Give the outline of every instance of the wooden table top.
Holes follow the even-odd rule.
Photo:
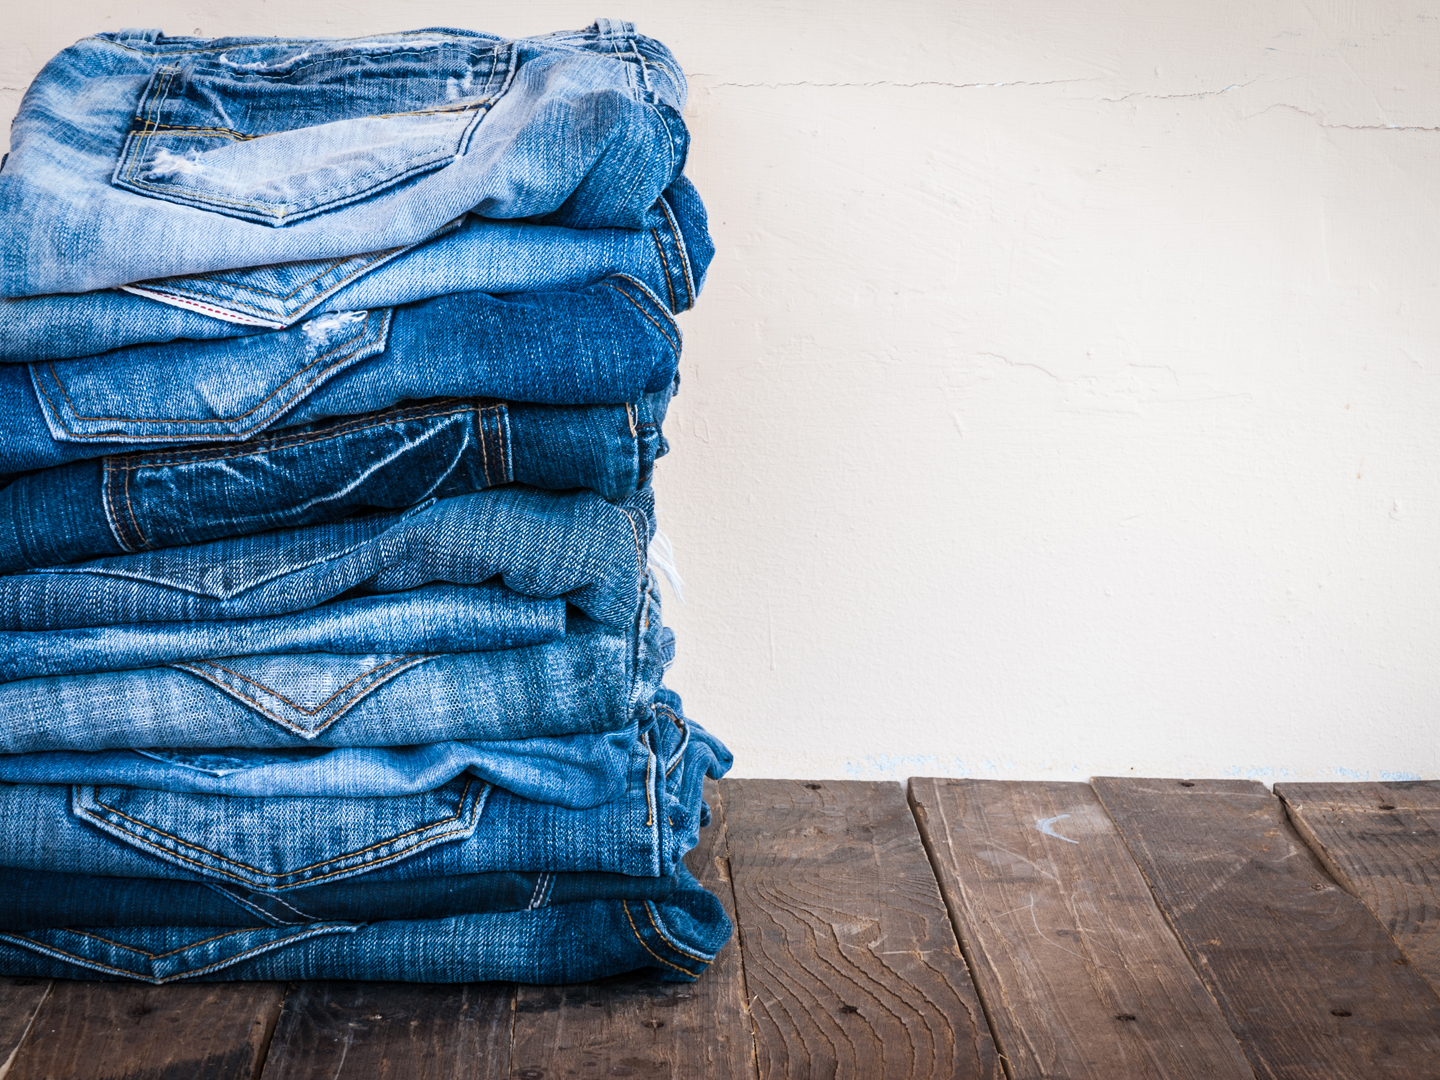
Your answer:
[[[921,778],[895,783],[730,779],[710,788],[714,821],[687,862],[729,908],[739,932],[697,984],[664,984],[629,977],[572,987],[350,983],[141,985],[0,978],[0,1080],[399,1080],[611,1078],[990,1078],[994,1080],[1251,1080],[1430,1080],[1440,1069],[1440,782],[1261,785],[1250,781],[1100,778],[1089,784]]]

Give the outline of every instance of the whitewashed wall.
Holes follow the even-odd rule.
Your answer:
[[[1014,0],[1008,3],[634,0],[526,3],[14,0],[0,40],[0,115],[12,115],[23,87],[51,53],[94,30],[157,25],[172,33],[342,35],[448,24],[517,35],[585,25],[599,14],[632,19],[671,46],[691,75],[692,175],[708,202],[720,251],[698,311],[685,317],[684,383],[657,487],[687,582],[688,607],[671,606],[681,650],[672,678],[692,714],[731,743],[740,775],[1077,777],[1126,773],[1304,779],[1440,775],[1440,83],[1440,7],[1424,0]]]

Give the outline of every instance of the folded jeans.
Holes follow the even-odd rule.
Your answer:
[[[122,671],[0,682],[0,752],[87,751],[149,746],[286,748],[418,745],[458,739],[481,741],[610,732],[622,728],[653,698],[673,651],[673,634],[662,626],[652,584],[636,626],[617,632],[571,610],[563,638],[534,647],[456,654],[366,655],[313,654],[238,656]]]
[[[512,482],[549,490],[589,489],[612,501],[624,500],[649,483],[655,458],[667,450],[660,428],[671,395],[669,388],[631,405],[553,406],[457,398],[408,403],[377,413],[276,431],[239,443],[113,455],[27,473],[0,490],[0,573],[331,521],[368,509],[403,509],[429,499],[461,495]]]
[[[352,799],[278,796],[248,797],[161,792],[123,786],[0,785],[0,867],[106,876],[207,880],[275,892],[341,880],[408,880],[493,871],[599,871],[661,878],[673,872],[680,857],[694,846],[707,814],[701,794],[704,776],[721,777],[730,765],[730,753],[702,728],[684,718],[677,696],[661,689],[652,703],[645,768],[632,771],[625,794],[599,806],[579,810],[521,798],[467,776],[420,795]]]
[[[0,476],[116,453],[247,440],[274,428],[375,412],[404,401],[449,397],[478,397],[553,405],[626,404],[665,390],[674,380],[681,347],[680,332],[665,304],[644,284],[626,275],[615,275],[583,288],[495,296],[477,292],[449,294],[402,307],[321,314],[293,328],[228,339],[136,345],[96,356],[0,367],[0,401],[7,403],[6,436],[0,447]]]
[[[12,128],[10,155],[0,174],[0,216],[13,226],[0,235],[0,296],[99,290],[145,279],[359,254],[417,243],[469,210],[489,218],[530,218],[572,226],[643,226],[646,212],[681,172],[688,140],[680,115],[686,94],[683,76],[667,50],[626,23],[602,19],[587,30],[512,41],[468,31],[440,28],[354,39],[168,38],[157,30],[124,30],[83,39],[49,61],[26,92]]]
[[[90,356],[137,344],[227,338],[287,327],[311,315],[389,308],[452,293],[478,292],[496,294],[579,288],[620,273],[640,280],[676,314],[693,306],[714,251],[707,229],[704,207],[693,187],[681,176],[649,212],[643,229],[579,229],[519,222],[500,222],[469,215],[420,245],[343,258],[297,262],[142,282],[118,290],[0,299],[0,364]]]

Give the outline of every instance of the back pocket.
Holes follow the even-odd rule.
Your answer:
[[[333,376],[386,349],[391,309],[323,314],[291,329],[206,342],[200,347],[191,341],[135,346],[113,354],[29,364],[33,387],[52,437],[61,442],[187,443],[243,440],[281,421]]]
[[[490,786],[474,777],[464,777],[421,795],[357,799],[337,798],[216,796],[165,792],[114,786],[73,787],[72,814],[118,841],[205,877],[273,891],[350,878],[409,858],[436,845],[466,839],[477,828]]]
[[[367,39],[242,45],[158,68],[142,96],[111,180],[114,185],[132,192],[278,227],[372,195],[418,175],[443,167],[462,152],[479,120],[510,83],[515,53],[510,43],[430,32]]]

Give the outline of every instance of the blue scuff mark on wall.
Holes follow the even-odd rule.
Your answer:
[[[1223,775],[1228,778],[1246,779],[1273,783],[1296,775],[1294,771],[1289,769],[1266,766],[1233,766],[1224,770]]]
[[[1416,781],[1421,779],[1419,774],[1408,772],[1393,772],[1382,770],[1379,775],[1382,781],[1398,782],[1409,781]]]

